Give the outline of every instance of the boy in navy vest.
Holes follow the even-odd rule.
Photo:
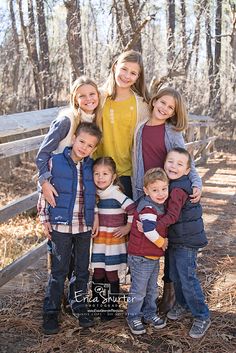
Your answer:
[[[168,177],[162,168],[154,168],[149,170],[145,173],[144,180],[144,190],[145,196],[141,197],[134,215],[128,246],[128,261],[132,279],[128,301],[127,316],[127,323],[132,333],[137,335],[145,333],[146,329],[143,323],[149,324],[155,328],[160,329],[166,327],[166,319],[161,318],[156,314],[157,310],[157,306],[156,302],[157,296],[157,279],[159,271],[159,260],[161,256],[164,256],[164,252],[167,247],[168,242],[166,238],[167,234],[167,228],[159,235],[156,230],[157,223],[159,219],[164,213],[164,203],[168,196]],[[137,220],[142,222],[142,232],[138,228]]]
[[[188,175],[190,171],[191,157],[187,150],[181,148],[173,148],[167,155],[164,167],[166,173],[170,180],[169,192],[170,193],[167,205],[167,212],[158,223],[157,230],[160,233],[169,226],[168,230],[170,271],[170,277],[174,283],[176,299],[176,303],[172,309],[167,313],[167,317],[172,320],[177,320],[181,318],[190,311],[194,318],[189,334],[193,338],[200,338],[205,334],[211,323],[208,306],[206,304],[199,280],[196,273],[196,264],[198,249],[207,245],[207,241],[202,216],[202,209],[200,203],[191,203],[190,196],[193,192],[191,183]]]
[[[93,326],[94,322],[88,314],[86,300],[89,273],[88,269],[89,263],[91,232],[96,233],[98,224],[95,221],[95,212],[96,190],[93,180],[93,161],[89,156],[93,153],[101,139],[102,135],[98,127],[91,123],[81,123],[76,130],[75,135],[72,141],[72,147],[66,147],[62,153],[52,156],[50,162],[51,176],[51,183],[57,191],[56,202],[56,206],[53,207],[47,204],[41,193],[38,205],[40,220],[43,224],[45,233],[52,242],[52,266],[44,301],[44,306],[43,329],[45,334],[54,334],[58,332],[58,315],[60,311],[61,301],[64,289],[64,283],[69,270],[69,266],[73,242],[74,254],[74,270],[70,281],[68,299],[74,316],[78,318],[80,326],[85,327]]]

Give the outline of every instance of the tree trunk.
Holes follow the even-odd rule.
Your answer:
[[[9,4],[10,8],[10,13],[13,36],[14,46],[15,47],[11,48],[13,62],[12,65],[12,81],[13,97],[11,105],[11,111],[16,112],[17,103],[18,99],[18,94],[19,76],[20,56],[20,50],[19,39],[17,31],[15,15],[13,7],[13,0],[10,0]]]
[[[40,67],[40,71],[42,79],[43,95],[43,108],[49,108],[53,106],[52,91],[51,76],[50,72],[49,49],[47,33],[45,16],[44,5],[44,0],[36,0],[37,14],[38,25],[39,41],[39,49]]]
[[[187,42],[186,25],[186,7],[185,0],[181,0],[180,2],[181,8],[181,32],[182,50],[182,62],[184,63],[185,60],[187,55]]]
[[[221,102],[220,98],[221,94],[220,89],[220,74],[221,54],[221,44],[222,24],[222,0],[217,0],[216,7],[215,29],[215,58],[214,73],[215,79],[214,92],[215,98],[214,113],[218,113],[220,111],[221,107]]]
[[[172,66],[171,65],[175,57],[175,0],[167,0],[167,8],[168,26],[167,24],[168,30],[167,28],[168,36],[168,43],[167,60],[168,66]]]
[[[24,23],[23,13],[22,6],[22,0],[19,0],[18,4],[19,6],[19,11],[20,21],[24,39],[26,46],[28,54],[29,59],[32,65],[33,71],[33,76],[35,92],[35,96],[37,101],[37,108],[42,110],[43,106],[43,93],[39,73],[40,69],[39,66],[39,62],[36,44],[36,35],[35,30],[34,13],[32,0],[28,0],[28,7],[29,23],[29,27],[26,27]]]
[[[80,8],[80,4],[79,0],[75,1],[73,0],[64,1],[65,6],[67,10],[67,15],[66,19],[67,27],[67,40],[72,69],[71,73],[72,77],[72,82],[78,77],[84,74],[84,69],[83,50],[81,32],[81,21]]]
[[[208,2],[205,14],[205,21],[206,37],[206,41],[207,61],[208,70],[209,90],[209,108],[212,105],[214,96],[214,85],[213,66],[213,55],[212,51],[211,34],[211,26],[210,22],[211,20],[209,6],[209,2]]]
[[[139,10],[140,4],[140,0],[124,0],[125,6],[125,8],[128,14],[129,18],[130,25],[132,30],[132,37],[140,25],[141,21]],[[129,42],[132,42],[132,49],[139,51],[141,54],[142,50],[141,31],[138,33],[138,37],[134,40],[132,41],[132,38],[131,37]]]

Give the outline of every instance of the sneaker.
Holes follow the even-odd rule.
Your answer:
[[[44,334],[50,335],[53,334],[57,334],[59,330],[58,318],[58,314],[54,313],[44,313],[43,316],[43,330]]]
[[[80,313],[82,312],[76,312],[72,311],[73,316],[74,316],[78,319],[79,323],[80,326],[84,328],[88,328],[94,326],[95,324],[93,317],[92,317],[86,312]]]
[[[144,318],[144,323],[149,324],[155,328],[159,329],[160,328],[164,328],[166,325],[166,318],[161,318],[156,315],[152,315],[154,316],[148,318]]]
[[[146,330],[143,324],[140,319],[135,319],[131,320],[127,320],[128,325],[132,333],[136,335],[142,334],[146,333]]]
[[[210,326],[211,325],[211,321],[209,317],[207,320],[204,320],[194,319],[192,326],[189,332],[189,336],[193,338],[199,338],[203,337],[206,332]]]
[[[185,309],[185,308],[180,305],[181,304],[176,303],[173,307],[167,314],[167,318],[171,319],[172,320],[176,320],[180,319],[190,313]]]

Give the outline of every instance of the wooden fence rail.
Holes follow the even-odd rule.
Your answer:
[[[41,134],[42,129],[48,128],[58,114],[59,108],[53,108],[45,110],[21,113],[5,116],[0,116],[0,166],[1,160],[27,152],[33,151],[38,149],[45,135]],[[186,147],[197,164],[204,162],[214,153],[214,142],[216,138],[213,133],[214,123],[213,119],[207,116],[198,116],[190,114],[190,120],[188,128],[185,133]],[[26,268],[37,260],[45,253],[46,246],[45,241],[36,248],[30,251],[3,269],[0,273],[0,286],[6,283],[15,276],[26,269]],[[0,223],[4,222],[11,218],[36,206],[37,198],[37,191],[33,193],[25,196],[8,204],[0,209]],[[25,133],[31,133],[38,132],[37,136],[29,137],[25,137]],[[7,137],[13,137],[17,139],[14,141],[5,141]]]

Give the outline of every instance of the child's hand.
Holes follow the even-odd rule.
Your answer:
[[[127,223],[126,225],[118,227],[114,233],[113,232],[114,237],[119,238],[126,235],[130,232],[131,228],[131,223]]]
[[[50,240],[51,240],[51,235],[50,233],[52,232],[52,228],[50,223],[49,222],[45,222],[44,224],[43,222],[44,232],[45,236]]]
[[[42,191],[45,198],[48,203],[53,207],[57,206],[56,205],[55,199],[53,195],[58,196],[58,194],[56,190],[50,182],[46,180],[46,181],[43,182],[42,187]]]
[[[168,245],[168,239],[166,238],[164,238],[164,243],[162,247],[162,250],[165,251],[167,249]]]
[[[98,235],[99,227],[99,219],[98,214],[95,214],[94,217],[94,221],[92,231],[92,238],[94,238]]]
[[[193,193],[194,194],[190,195],[191,201],[192,203],[196,203],[200,201],[201,196],[202,192],[202,190],[196,187],[193,187]]]
[[[142,222],[141,222],[137,220],[136,223],[138,231],[143,233],[143,227]]]

